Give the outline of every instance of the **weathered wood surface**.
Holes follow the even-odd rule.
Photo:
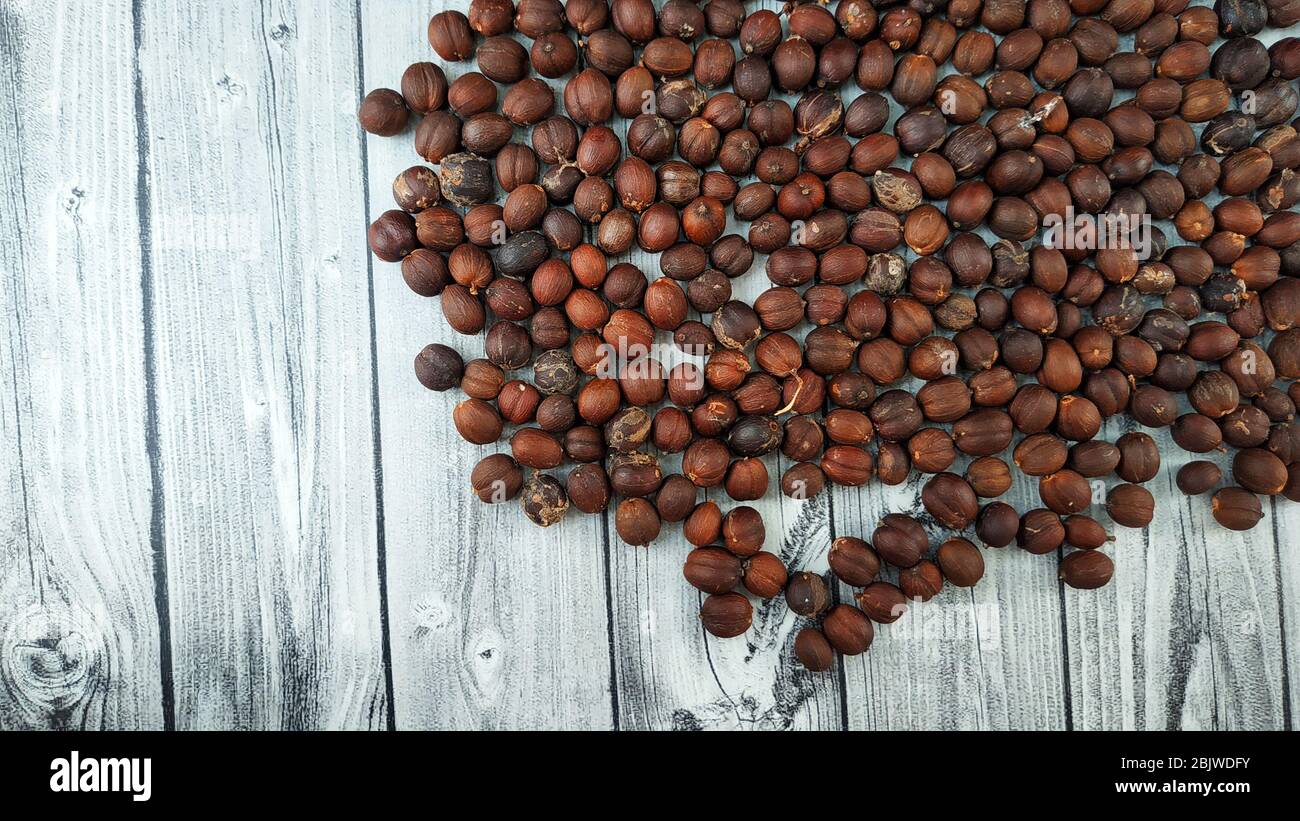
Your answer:
[[[482,728],[1291,729],[1300,700],[1300,508],[1285,501],[1266,506],[1266,521],[1246,535],[1215,526],[1206,499],[1184,500],[1171,485],[1183,457],[1159,435],[1170,462],[1150,486],[1163,505],[1150,531],[1117,533],[1115,583],[1098,592],[1064,590],[1055,579],[1056,557],[987,550],[988,576],[973,591],[952,590],[879,631],[872,651],[819,676],[798,669],[789,649],[801,622],[780,604],[757,607],[754,628],[745,638],[722,642],[703,633],[695,616],[701,598],[680,577],[687,546],[675,527],[650,550],[621,545],[610,517],[573,517],[547,532],[533,528],[514,505],[483,507],[466,492],[469,467],[489,450],[464,444],[449,423],[457,396],[428,394],[412,377],[411,359],[428,342],[447,342],[469,359],[483,355],[482,338],[456,337],[433,302],[411,295],[395,266],[371,260],[364,246],[364,221],[391,207],[390,180],[417,160],[409,132],[393,141],[362,137],[352,115],[363,88],[395,86],[409,61],[434,58],[423,33],[431,7],[378,0],[199,5],[170,0],[46,4],[0,1],[0,48],[7,92],[0,102],[0,175],[10,183],[0,203],[0,253],[7,332],[0,336],[0,443],[9,490],[0,506],[0,727]],[[869,534],[883,512],[918,509],[919,481],[897,488],[840,489],[804,503],[775,495],[755,504],[768,521],[768,547],[793,566],[824,572],[831,537]],[[735,291],[749,299],[765,288],[761,257]],[[1007,500],[1031,505],[1036,488],[1022,480]],[[658,260],[637,252],[631,259],[654,277]],[[769,459],[773,482],[787,464]]]
[[[147,136],[151,241],[146,281],[152,289],[158,438],[178,727],[302,728],[366,728],[386,726],[386,689],[381,645],[370,313],[365,256],[348,222],[364,208],[359,135],[342,112],[359,89],[355,8],[352,2],[201,4],[162,0],[141,5],[142,119]]]
[[[0,496],[0,728],[161,728],[165,717],[151,521],[152,480],[149,456],[147,354],[137,186],[138,139],[135,122],[131,3],[4,3],[0,5],[0,175],[5,184],[0,200],[0,307],[6,327],[0,338],[0,467],[5,487]]]
[[[492,449],[465,444],[451,423],[451,411],[463,395],[430,393],[415,380],[412,363],[424,346],[439,341],[458,349],[466,361],[483,356],[483,337],[460,337],[444,322],[437,300],[421,300],[404,285],[398,265],[373,262],[389,602],[396,716],[399,727],[466,728],[605,728],[614,727],[607,583],[609,549],[600,517],[573,516],[543,532],[524,518],[517,503],[485,507],[469,491],[469,469],[488,452],[509,447],[505,440]],[[397,86],[408,63],[435,58],[425,34],[430,12],[426,5],[372,2],[360,5],[366,88]],[[421,161],[412,146],[413,127],[395,139],[368,138],[368,211],[373,217],[393,207],[391,184],[398,172]],[[473,69],[465,63],[447,67],[449,80]],[[362,239],[359,220],[346,234]],[[349,115],[357,100],[355,93],[346,104]]]

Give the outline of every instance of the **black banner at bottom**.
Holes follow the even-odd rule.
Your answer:
[[[53,810],[107,807],[128,812],[172,809],[385,807],[395,801],[432,801],[435,813],[445,801],[486,802],[491,811],[520,802],[530,809],[564,810],[555,800],[565,794],[587,805],[616,795],[642,813],[660,807],[681,811],[712,795],[741,809],[764,809],[770,800],[826,803],[862,796],[928,811],[939,806],[1044,801],[1053,808],[1199,802],[1208,807],[1237,806],[1260,799],[1277,803],[1294,780],[1290,736],[1283,734],[1006,733],[1002,734],[907,733],[807,734],[251,733],[10,733],[0,734],[0,781],[6,797]]]

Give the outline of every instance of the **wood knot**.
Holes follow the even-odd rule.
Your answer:
[[[103,630],[87,612],[61,604],[44,606],[34,605],[10,619],[4,628],[0,649],[0,679],[30,723],[35,726],[61,727],[76,723],[74,719],[104,683],[106,666]]]

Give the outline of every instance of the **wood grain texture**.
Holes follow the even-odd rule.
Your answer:
[[[704,634],[696,615],[702,598],[680,575],[688,546],[674,524],[651,549],[622,545],[611,517],[571,516],[550,531],[534,528],[515,503],[487,508],[468,493],[468,471],[490,449],[465,445],[450,423],[458,393],[428,394],[413,377],[411,359],[428,342],[453,344],[467,360],[483,355],[483,337],[456,337],[434,302],[410,294],[395,267],[369,258],[363,223],[391,206],[390,180],[417,160],[410,139],[362,139],[353,115],[362,90],[397,86],[406,64],[433,56],[424,34],[433,7],[380,0],[246,0],[207,6],[168,0],[42,3],[0,1],[0,226],[0,311],[0,473],[13,491],[0,497],[0,728],[386,728],[481,728],[774,729],[1294,729],[1300,680],[1300,506],[1276,500],[1253,532],[1229,533],[1210,518],[1208,497],[1184,499],[1172,483],[1186,456],[1153,430],[1168,462],[1150,486],[1160,506],[1149,531],[1116,530],[1114,583],[1098,592],[1064,589],[1055,578],[1059,556],[986,549],[987,577],[971,591],[952,589],[879,630],[872,650],[821,675],[804,672],[791,657],[792,636],[805,624],[779,601],[756,606],[753,630],[726,642]],[[777,482],[787,462],[769,456],[770,494],[757,504],[768,525],[767,547],[793,568],[825,572],[828,544],[837,535],[869,536],[884,512],[920,512],[921,476],[898,488],[837,489],[804,503],[780,497]],[[750,300],[768,286],[761,255],[734,293]],[[1022,509],[1037,505],[1036,483],[1022,478],[1006,499]],[[629,259],[655,279],[658,259],[637,251]],[[1110,441],[1131,428],[1113,419],[1102,433]],[[451,78],[475,65],[447,66]],[[778,0],[746,5],[781,10]]]
[[[601,517],[583,516],[574,511],[560,524],[542,531],[525,519],[517,501],[487,508],[470,492],[469,473],[474,464],[493,449],[465,444],[451,423],[451,411],[463,394],[431,394],[416,381],[411,363],[422,348],[434,341],[454,346],[466,360],[483,357],[483,336],[460,337],[446,325],[436,301],[421,300],[406,288],[397,265],[373,262],[382,438],[385,524],[397,727],[405,729],[485,729],[490,728],[597,729],[614,727],[605,547]],[[367,2],[361,5],[366,88],[396,87],[407,64],[436,58],[423,34],[431,11],[422,5]],[[392,208],[391,182],[403,169],[421,162],[412,145],[413,126],[396,139],[368,139],[370,217]],[[471,62],[445,66],[450,80],[473,68]],[[363,249],[361,226],[354,221],[347,233]],[[467,9],[466,0],[454,0],[448,7]],[[497,448],[510,452],[504,439]]]
[[[160,451],[178,728],[264,729],[377,728],[387,725],[377,572],[377,517],[368,290],[358,216],[364,211],[360,144],[351,112],[358,86],[354,3],[245,2],[208,4],[155,0],[143,3],[140,58],[149,168],[151,237],[148,285],[153,290]]]
[[[6,181],[0,200],[0,307],[6,328],[0,335],[0,471],[6,491],[0,494],[0,729],[154,729],[165,724],[151,539],[151,483],[146,441],[146,381],[136,194],[137,144],[130,2],[37,4],[3,2],[0,9],[0,175]]]
[[[1028,555],[1013,546],[1002,549],[985,549],[986,575],[974,589],[964,590],[949,586],[931,602],[910,604],[907,614],[892,625],[879,625],[875,643],[866,655],[846,661],[848,724],[852,729],[1064,729],[1059,602],[1053,557]],[[875,483],[861,489],[835,488],[833,505],[836,533],[871,540],[875,527],[887,512],[908,512],[927,524],[935,546],[947,536],[930,522],[918,498],[926,477],[914,476],[902,486],[891,488]],[[1018,486],[1005,499],[1014,505],[1025,489]],[[884,570],[883,579],[896,582],[896,571]],[[851,601],[849,588],[841,586],[842,599]]]
[[[1293,729],[1294,695],[1287,693],[1291,661],[1298,649],[1296,635],[1285,631],[1287,587],[1295,588],[1300,566],[1284,563],[1286,524],[1300,521],[1298,506],[1284,500],[1265,505],[1266,519],[1248,534],[1234,533],[1219,526],[1211,517],[1209,495],[1188,499],[1173,485],[1177,469],[1193,458],[1175,445],[1167,431],[1144,429],[1131,420],[1111,420],[1101,435],[1112,441],[1129,430],[1143,430],[1155,437],[1164,461],[1160,474],[1148,486],[1157,499],[1157,516],[1146,532],[1115,528],[1116,542],[1106,548],[1116,563],[1114,583],[1101,591],[1064,591],[1071,726],[1082,729]],[[1230,481],[1230,454],[1207,455],[1223,467],[1226,481]],[[1288,33],[1271,28],[1258,36],[1267,46]],[[1168,223],[1163,226],[1174,244],[1182,244]],[[1120,49],[1132,47],[1132,35],[1122,36]],[[1221,198],[1215,193],[1205,200],[1212,206]],[[1182,399],[1182,412],[1191,410]],[[1100,521],[1110,524],[1101,510]],[[1191,5],[1213,5],[1201,0]]]
[[[1221,529],[1209,514],[1209,495],[1187,499],[1173,484],[1174,473],[1191,458],[1180,452],[1166,432],[1147,431],[1155,435],[1168,464],[1148,486],[1159,502],[1156,519],[1146,532],[1115,528],[1116,540],[1110,549],[1116,560],[1116,584],[1096,592],[1066,590],[1066,622],[1070,629],[1071,701],[1075,726],[1087,729],[1286,729],[1288,724],[1283,691],[1285,650],[1279,610],[1279,579],[1295,572],[1279,568],[1273,529],[1268,519],[1246,534]],[[1108,424],[1109,439],[1124,432]]]

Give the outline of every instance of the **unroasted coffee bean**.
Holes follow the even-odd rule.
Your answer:
[[[1188,463],[1179,469],[1176,478],[1176,484],[1181,491],[1188,495],[1199,495],[1207,492],[1217,486],[1222,477],[1222,471],[1215,463],[1207,461],[1195,461]]]
[[[555,478],[543,473],[535,473],[524,483],[520,496],[522,507],[527,517],[540,527],[550,527],[563,519],[569,504],[565,490]]]
[[[805,571],[791,575],[785,591],[786,600],[791,610],[803,616],[816,617],[830,607],[831,603],[830,591],[820,576]]]
[[[797,634],[794,644],[794,650],[796,657],[805,668],[814,672],[822,672],[830,669],[834,662],[834,653],[829,642],[821,631],[812,627],[805,627]]]
[[[960,531],[972,524],[979,512],[979,504],[975,492],[965,480],[953,473],[940,473],[929,480],[922,490],[921,498],[926,510],[942,524],[950,529]]]
[[[743,595],[732,592],[707,596],[701,607],[700,618],[705,629],[711,634],[720,638],[732,638],[743,634],[748,630],[752,622],[752,605]]]
[[[880,557],[894,566],[902,568],[911,567],[917,563],[928,549],[929,541],[925,531],[916,520],[903,514],[887,514],[883,518],[873,534],[872,543]]]
[[[1051,510],[1038,509],[1029,511],[1022,517],[1017,535],[1017,542],[1020,547],[1029,553],[1041,555],[1054,551],[1064,542],[1065,534],[1064,526],[1059,516]]]
[[[1110,580],[1114,571],[1113,561],[1102,552],[1094,550],[1070,552],[1062,561],[1059,570],[1059,578],[1069,586],[1080,590],[1090,590],[1105,586]]]
[[[1228,487],[1215,492],[1211,503],[1213,516],[1220,525],[1232,530],[1243,531],[1252,529],[1263,516],[1262,507],[1256,495],[1240,487]]]
[[[1150,524],[1154,515],[1155,502],[1150,492],[1138,485],[1130,484],[1120,484],[1111,489],[1106,502],[1107,512],[1116,523],[1126,527],[1143,528]]]
[[[872,621],[883,624],[894,623],[907,612],[907,598],[898,586],[887,582],[874,582],[866,587],[863,591],[855,596],[855,600]]]
[[[881,568],[880,559],[871,546],[861,539],[850,537],[840,537],[833,542],[828,557],[831,570],[841,581],[855,587],[865,587],[875,580]]]
[[[872,644],[874,637],[874,627],[872,622],[862,610],[845,604],[840,604],[831,609],[823,621],[822,629],[830,645],[844,655],[856,655],[866,652]]]
[[[937,554],[937,561],[945,579],[958,587],[972,587],[983,577],[985,566],[983,556],[975,545],[963,538],[953,538],[940,545]]]

